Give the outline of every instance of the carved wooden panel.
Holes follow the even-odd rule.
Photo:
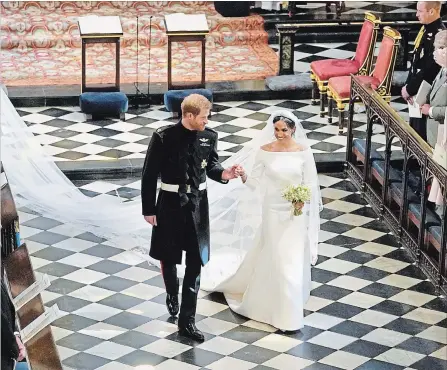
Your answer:
[[[416,259],[418,251],[418,248],[417,243],[414,242],[407,230],[404,229],[402,233],[402,242],[407,248],[411,255],[413,259]]]
[[[446,172],[441,166],[434,162],[430,160],[428,161],[427,162],[427,170],[431,172],[438,180],[441,184],[445,184],[447,180],[447,176]]]
[[[408,140],[408,147],[411,152],[422,161],[420,162],[423,163],[425,162],[426,153],[425,152],[419,145],[416,141],[410,138],[410,140]]]
[[[421,257],[421,261],[420,266],[421,268],[428,277],[434,282],[436,282],[439,278],[438,266],[435,266],[435,265],[428,255],[424,252],[422,252]]]
[[[351,78],[351,89],[352,93],[359,97],[367,107],[371,102],[371,96],[364,88],[361,84],[359,84],[355,78]]]
[[[383,215],[385,221],[387,225],[391,230],[394,234],[394,235],[398,235],[400,230],[399,229],[399,222],[394,216],[391,211],[387,208],[385,208]]]
[[[391,118],[390,121],[390,127],[391,129],[399,138],[402,143],[402,144],[406,144],[407,137],[407,133],[394,118]]]

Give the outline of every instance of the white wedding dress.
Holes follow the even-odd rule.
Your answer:
[[[294,331],[303,328],[303,308],[310,295],[311,281],[311,252],[308,232],[309,220],[309,204],[305,204],[302,216],[292,216],[291,203],[282,198],[281,193],[285,186],[303,184],[313,188],[318,180],[313,157],[309,158],[309,150],[297,152],[270,152],[260,149],[256,158],[253,169],[245,184],[254,190],[259,188],[263,197],[261,223],[249,249],[236,271],[222,281],[214,284],[213,291],[223,292],[231,309],[237,313],[254,320],[268,324],[285,331]],[[228,259],[223,256],[212,257],[212,264],[230,268]],[[202,289],[207,290],[206,281]]]
[[[250,175],[246,186],[236,180],[224,185],[211,181],[208,187],[211,246],[211,260],[202,270],[201,286],[203,290],[224,292],[231,308],[235,311],[252,319],[267,323],[284,330],[297,330],[303,326],[303,307],[310,293],[310,263],[317,258],[318,234],[320,225],[319,216],[322,206],[315,163],[304,129],[295,115],[286,109],[272,113],[265,127],[250,143],[223,163],[224,168],[236,164],[242,165]],[[58,220],[75,228],[108,239],[108,243],[134,252],[156,266],[160,266],[158,262],[149,257],[147,247],[150,243],[151,229],[141,215],[141,205],[140,201],[120,202],[112,197],[86,197],[62,172],[51,157],[47,154],[13,106],[4,91],[0,89],[0,106],[2,161],[17,207],[25,207],[42,216]],[[302,147],[307,149],[302,152],[286,153],[265,152],[258,148],[274,140],[273,118],[277,116],[286,117],[295,122],[296,128],[294,139]],[[280,196],[285,185],[307,183],[311,188],[311,200],[304,208],[304,215],[292,217],[291,206]],[[185,269],[183,265],[179,267],[179,277]]]

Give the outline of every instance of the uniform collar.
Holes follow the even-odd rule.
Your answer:
[[[439,18],[438,19],[429,24],[425,25],[425,29],[428,31],[435,31],[437,33],[439,28],[442,27],[442,20],[443,19]]]
[[[195,137],[197,135],[197,131],[188,129],[182,124],[182,120],[180,120],[177,124],[177,125],[179,128],[181,133],[189,137]]]

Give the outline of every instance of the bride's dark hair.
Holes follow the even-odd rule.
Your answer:
[[[295,126],[295,122],[292,120],[290,118],[279,115],[273,118],[273,124],[277,123],[275,122],[281,121],[285,122],[289,129],[294,130],[296,125]]]

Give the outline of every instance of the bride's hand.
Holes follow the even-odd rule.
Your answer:
[[[301,211],[304,206],[304,203],[302,202],[294,202],[293,204],[296,210]]]
[[[245,183],[247,179],[247,174],[245,172],[244,168],[240,166],[239,165],[237,172],[239,177],[241,177],[243,183]]]

